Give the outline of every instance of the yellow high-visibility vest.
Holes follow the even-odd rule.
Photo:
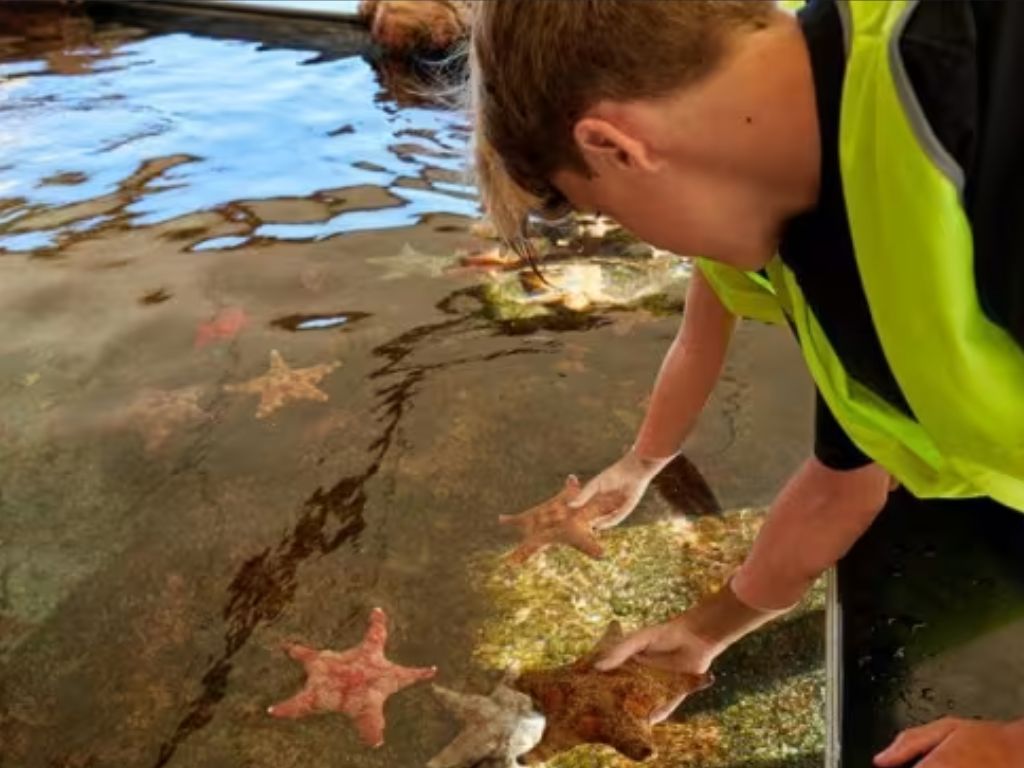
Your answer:
[[[1024,512],[1024,351],[1004,328],[992,322],[982,310],[975,281],[971,227],[962,204],[964,176],[927,123],[899,55],[899,40],[917,0],[838,0],[848,51],[842,98],[839,144],[841,176],[857,266],[883,352],[914,416],[909,416],[849,376],[806,300],[792,271],[776,256],[767,266],[768,279],[707,260],[697,260],[702,271],[731,312],[772,322],[787,322],[794,328],[813,379],[835,417],[854,443],[919,497],[987,496]]]

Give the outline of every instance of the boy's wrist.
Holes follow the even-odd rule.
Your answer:
[[[654,476],[659,472],[679,454],[678,450],[668,455],[653,455],[643,450],[638,442],[631,447],[627,453],[627,458],[639,469]]]
[[[708,656],[709,662],[726,650],[731,645],[743,637],[791,610],[764,610],[750,606],[734,592],[731,578],[719,591],[704,598],[677,618],[701,644],[703,652]]]

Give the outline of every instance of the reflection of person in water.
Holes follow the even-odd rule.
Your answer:
[[[1024,201],[1021,197],[1024,121],[1019,94],[1024,65],[1016,44],[1024,34],[1024,4],[1009,2],[904,3],[897,0],[812,0],[797,19],[766,1],[686,0],[640,3],[629,0],[496,0],[474,6],[470,86],[475,106],[477,173],[491,220],[510,243],[528,251],[524,230],[529,213],[600,209],[646,241],[668,250],[704,256],[690,290],[682,327],[662,366],[646,417],[630,452],[590,482],[577,502],[615,491],[629,500],[603,522],[621,523],[688,434],[719,375],[737,314],[752,316],[792,328],[818,389],[815,450],[778,496],[747,560],[719,592],[667,623],[636,632],[603,661],[610,668],[632,657],[701,674],[730,644],[785,612],[872,525],[897,481],[921,499],[983,497],[1024,512]],[[1018,768],[1024,764],[1024,724],[945,720],[906,732],[876,759],[877,766],[895,767],[922,756],[921,768]]]
[[[369,25],[374,38],[388,53],[397,54],[443,52],[465,36],[468,28],[470,5],[466,0],[361,0],[360,13]]]
[[[372,59],[385,90],[402,106],[413,106],[446,101],[451,83],[460,81],[464,74],[464,58],[450,55],[459,48],[457,44],[467,36],[471,4],[462,0],[361,0],[359,11],[379,48],[379,54]]]
[[[79,10],[79,4],[74,2],[44,3],[22,3],[6,4],[0,1],[0,34],[13,35],[29,41],[30,46],[33,41],[44,41],[48,47],[54,39],[63,40],[69,45],[81,42],[83,38],[83,30],[88,30],[88,24],[81,14],[72,12]]]

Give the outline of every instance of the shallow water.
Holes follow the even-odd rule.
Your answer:
[[[263,712],[301,684],[301,671],[278,648],[286,639],[342,649],[359,640],[373,605],[391,616],[390,658],[406,665],[438,665],[440,683],[462,690],[484,690],[501,674],[478,645],[503,619],[474,563],[508,550],[513,541],[494,521],[551,495],[570,471],[586,477],[615,459],[631,441],[656,369],[679,321],[672,307],[593,309],[520,324],[501,322],[485,307],[481,272],[448,269],[457,250],[487,247],[468,231],[478,213],[475,193],[462,177],[467,130],[462,117],[386,89],[395,80],[374,70],[362,34],[317,27],[315,50],[295,48],[305,29],[282,21],[259,35],[221,20],[201,34],[168,21],[53,19],[37,16],[6,23],[0,48],[0,766],[420,766],[458,730],[423,685],[390,701],[386,747],[370,752],[339,716],[278,723]],[[719,390],[681,460],[659,481],[633,519],[638,532],[670,517],[764,504],[805,451],[809,422],[806,388],[790,340],[772,329],[743,326]],[[318,387],[328,399],[291,402],[259,419],[258,396],[225,388],[265,374],[274,349],[294,369],[325,365]],[[696,711],[712,711],[820,668],[819,643],[791,669],[774,663],[761,678],[740,662]],[[816,755],[797,753],[777,765],[813,765]],[[735,753],[725,765],[768,765]]]

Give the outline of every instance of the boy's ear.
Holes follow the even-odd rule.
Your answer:
[[[632,170],[653,171],[657,170],[657,165],[646,143],[608,121],[601,118],[587,116],[577,121],[574,127],[574,138],[588,165],[596,170],[605,167],[617,167],[623,170]]]

